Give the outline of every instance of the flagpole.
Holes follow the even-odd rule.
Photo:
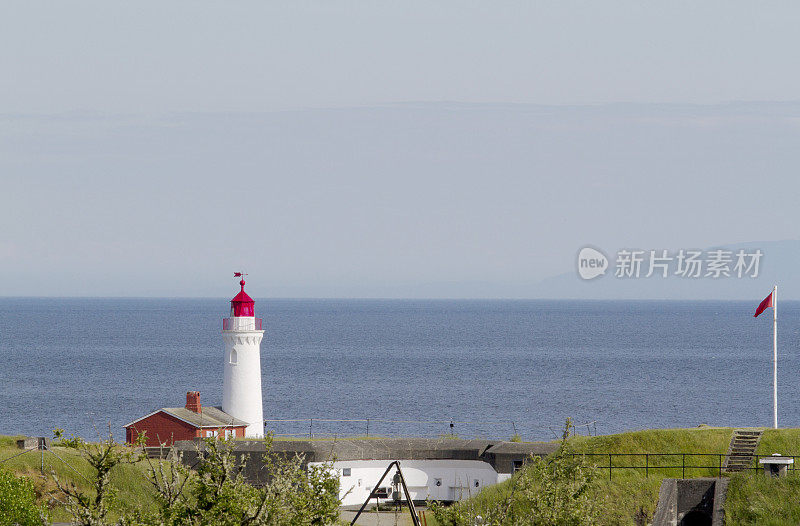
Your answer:
[[[773,426],[776,430],[778,428],[777,399],[777,285],[775,285],[773,292]]]

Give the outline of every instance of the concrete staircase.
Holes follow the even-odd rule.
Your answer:
[[[735,429],[732,436],[727,454],[724,460],[723,468],[723,472],[728,473],[732,473],[744,471],[751,466],[759,442],[761,437],[762,431],[758,429]]]

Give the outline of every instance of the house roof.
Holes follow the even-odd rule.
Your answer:
[[[248,423],[238,419],[222,411],[220,407],[203,406],[200,413],[196,413],[184,407],[174,408],[162,408],[131,422],[122,427],[127,428],[159,412],[163,412],[172,416],[197,428],[239,427],[248,425]]]

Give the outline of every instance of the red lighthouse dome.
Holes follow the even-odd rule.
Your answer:
[[[245,281],[242,279],[240,282],[241,290],[231,301],[231,317],[250,317],[254,316],[254,301],[244,290]]]

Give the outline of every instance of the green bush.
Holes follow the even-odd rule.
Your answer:
[[[286,459],[272,452],[272,438],[269,434],[265,439],[264,468],[271,476],[258,488],[247,483],[243,475],[244,460],[235,458],[233,440],[205,439],[198,451],[200,458],[194,470],[190,470],[174,456],[166,461],[149,462],[149,479],[158,496],[159,510],[155,515],[144,517],[142,522],[160,526],[202,526],[206,525],[233,526],[245,525],[260,526],[305,526],[334,524],[338,516],[339,480],[329,466],[305,468],[300,456]]]
[[[590,492],[595,470],[586,464],[583,456],[574,456],[566,437],[557,452],[546,458],[532,457],[529,463],[522,471],[515,474],[508,482],[482,492],[475,497],[448,507],[442,506],[437,503],[431,503],[430,508],[438,523],[447,526],[470,526],[477,524],[488,526],[514,526],[518,525],[545,526],[586,526],[598,523],[598,511],[605,501]]]
[[[7,470],[0,468],[0,526],[21,526],[44,525],[46,521],[46,514],[44,509],[36,504],[36,496],[33,483],[28,479],[16,476]]]

